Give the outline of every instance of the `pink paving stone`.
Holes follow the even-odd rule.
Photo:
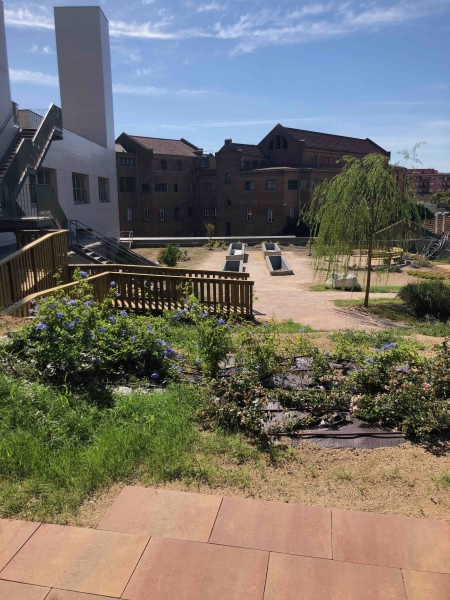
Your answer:
[[[13,582],[0,580],[0,600],[45,600],[50,589],[45,587],[40,587]]]
[[[211,543],[302,555],[331,558],[331,510],[327,508],[240,498],[224,498],[210,539]]]
[[[404,570],[403,575],[406,592],[408,600],[450,600],[450,575],[446,574],[412,571]]]
[[[332,534],[333,558],[337,560],[417,570],[450,573],[450,525],[445,521],[418,519],[408,517],[332,509]]]
[[[4,568],[5,566],[39,527],[40,523],[15,520],[0,519],[0,570]]]
[[[253,550],[241,549],[194,542],[157,538],[152,538],[122,597],[129,600],[262,600],[269,553]]]
[[[222,498],[218,496],[139,487],[125,487],[98,526],[98,529],[129,533],[144,533],[150,536],[167,537],[186,540],[207,542],[219,509]]]
[[[61,590],[57,589],[53,589],[50,593],[45,600],[116,600],[115,598],[88,594],[76,592]]]
[[[271,553],[264,596],[264,600],[406,600],[401,574],[401,570],[373,566],[339,562],[334,560]]]
[[[42,525],[32,538],[20,551],[0,574],[0,578],[26,583],[108,596],[120,596],[141,556],[149,537],[54,525]]]

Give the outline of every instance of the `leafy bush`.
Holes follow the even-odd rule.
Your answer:
[[[450,285],[441,281],[420,281],[422,282],[408,284],[401,289],[398,295],[418,318],[431,317],[441,320],[448,320],[450,317]]]
[[[211,316],[205,311],[201,317],[196,317],[196,321],[198,338],[198,344],[199,362],[203,368],[204,373],[209,377],[215,377],[220,369],[220,364],[226,361],[228,355],[233,348],[233,344],[231,334],[231,326],[221,317]]]
[[[185,259],[185,255],[180,247],[173,244],[168,244],[165,248],[161,250],[158,256],[158,261],[163,264],[167,265],[169,267],[176,267],[179,262]]]
[[[33,318],[26,326],[10,334],[9,342],[2,347],[3,359],[10,364],[30,369],[40,378],[70,381],[88,377],[106,378],[135,375],[161,381],[177,371],[176,352],[164,338],[165,324],[162,319],[141,317],[112,309],[112,300],[118,293],[112,281],[109,297],[101,304],[94,301],[90,284],[82,279],[73,289],[72,298],[65,297],[63,291],[42,299],[32,309]]]

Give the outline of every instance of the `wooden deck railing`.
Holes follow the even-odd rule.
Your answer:
[[[134,265],[112,264],[101,265],[85,264],[73,264],[68,266],[71,275],[77,267],[86,272],[90,275],[94,275],[106,272],[114,272],[133,273],[162,275],[177,276],[193,278],[228,279],[242,279],[244,280],[249,278],[249,273],[199,269],[163,267],[158,266]]]
[[[114,301],[117,308],[123,308],[140,314],[151,313],[160,314],[163,310],[181,308],[187,291],[195,295],[202,304],[206,305],[211,312],[215,313],[221,310],[229,314],[233,313],[248,318],[252,316],[253,310],[253,282],[245,280],[174,276],[139,273],[112,272],[108,271],[88,278],[93,287],[93,293],[96,300],[101,301],[107,296],[111,286],[111,281],[115,281],[115,288],[120,294]],[[75,282],[29,295],[8,308],[4,313],[19,317],[28,316],[32,301],[44,296],[50,295],[57,290],[64,290],[70,297],[70,290],[79,283]]]
[[[59,272],[63,283],[67,283],[69,279],[69,274],[67,252],[67,231],[63,230],[47,234],[26,246],[0,262],[0,308],[7,308],[28,295],[52,288],[55,282],[54,275]]]

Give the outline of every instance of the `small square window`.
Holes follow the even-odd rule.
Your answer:
[[[209,216],[216,217],[217,217],[217,209],[214,207],[210,207],[209,210]]]
[[[134,158],[120,157],[119,158],[119,166],[134,167],[135,165],[135,163]]]
[[[160,208],[159,211],[159,221],[165,221],[165,212],[164,208]]]
[[[266,190],[270,190],[271,191],[276,190],[276,180],[266,180]]]
[[[120,177],[119,180],[119,191],[123,193],[134,193],[136,190],[136,178],[134,177]]]
[[[160,162],[160,169],[163,170],[167,170],[167,160],[165,159],[161,159]]]
[[[148,208],[144,209],[144,221],[150,221],[150,210],[151,209]]]
[[[131,208],[127,208],[126,211],[126,220],[127,222],[131,222],[133,219],[132,213],[132,209]]]
[[[173,191],[175,192],[179,192],[179,185],[180,184],[176,183],[174,184],[173,185]]]
[[[150,192],[150,184],[148,183],[142,183],[141,186],[141,192],[147,193],[145,192]]]
[[[288,180],[288,190],[297,190],[298,188],[298,180]]]
[[[254,191],[255,187],[255,182],[253,181],[245,181],[244,184],[244,190],[247,191]]]

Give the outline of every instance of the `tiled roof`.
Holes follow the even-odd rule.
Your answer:
[[[380,147],[368,138],[363,139],[336,135],[290,128],[284,128],[290,133],[299,140],[304,140],[308,148],[327,150],[341,152],[345,152],[365,154],[376,152],[382,152],[388,154],[388,152]]]
[[[195,156],[195,147],[189,146],[186,142],[179,140],[156,138],[137,136],[129,136],[129,137],[148,149],[153,150],[154,154],[184,156]]]
[[[116,143],[115,146],[115,151],[118,152],[127,152],[124,147],[120,144]]]
[[[245,156],[256,158],[265,158],[264,154],[261,151],[257,145],[249,144],[245,144],[233,143],[233,146],[237,147],[242,153]]]

